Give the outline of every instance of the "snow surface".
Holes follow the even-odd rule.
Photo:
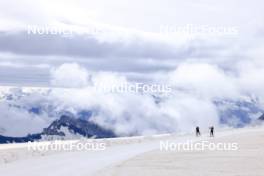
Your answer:
[[[27,144],[6,144],[0,145],[0,174],[6,176],[29,176],[33,175],[46,176],[70,176],[74,175],[81,176],[86,176],[93,175],[103,169],[123,162],[136,156],[155,150],[159,149],[159,140],[169,140],[175,142],[182,142],[191,140],[193,141],[209,139],[210,138],[206,135],[200,138],[196,138],[192,135],[180,135],[167,134],[163,135],[131,137],[110,139],[92,139],[93,142],[106,142],[106,150],[100,151],[77,151],[65,152],[45,151],[47,152],[31,151],[27,151]],[[225,130],[217,133],[217,138],[234,135],[234,134],[245,133],[250,130],[255,130],[254,127],[253,129]],[[74,141],[64,141],[65,143]]]

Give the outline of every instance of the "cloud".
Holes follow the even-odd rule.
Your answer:
[[[5,132],[0,135],[13,136],[24,136],[28,134],[37,133],[41,132],[41,131],[49,125],[50,121],[51,120],[47,120],[47,118],[30,114],[25,111],[17,109],[12,109],[11,111],[11,108],[1,104],[0,107],[1,112],[1,116],[0,120],[1,126],[4,130],[4,131]]]
[[[53,101],[57,103],[61,109],[77,112],[83,110],[92,110],[93,114],[92,118],[90,120],[106,128],[114,130],[119,135],[143,135],[164,133],[173,132],[192,132],[194,126],[199,125],[204,128],[206,128],[211,125],[217,126],[219,123],[219,119],[215,105],[212,102],[188,95],[182,96],[173,96],[159,104],[156,103],[154,98],[150,95],[144,94],[146,95],[127,93],[119,94],[94,92],[93,89],[88,88],[86,89],[57,90],[52,93]]]
[[[29,95],[23,93],[22,89],[17,88],[15,89],[6,89],[9,91],[0,90],[0,97],[3,92],[3,96],[9,96],[9,100],[3,99],[1,96],[0,107],[1,114],[0,119],[0,128],[3,129],[1,135],[10,136],[24,136],[28,134],[37,133],[41,132],[42,130],[50,124],[53,119],[47,115],[47,113],[42,114],[38,114],[30,113],[29,109],[33,107],[38,107],[40,103],[46,102],[46,98],[40,94],[42,92],[32,93]]]
[[[161,103],[161,108],[162,114],[171,118],[174,120],[174,125],[173,123],[172,129],[175,128],[174,131],[187,132],[185,131],[191,132],[195,126],[200,126],[202,130],[208,128],[208,126],[214,125],[216,126],[220,124],[219,121],[219,116],[218,111],[216,107],[213,103],[212,101],[198,97],[194,95],[190,94],[186,94],[179,92],[175,95],[170,97],[168,100]]]
[[[185,2],[174,2],[168,6],[162,1],[158,0],[154,4],[147,0],[140,3],[146,6],[151,3],[151,8],[138,9],[136,4],[122,1],[108,2],[103,0],[98,2],[70,1],[66,3],[61,1],[25,0],[18,2],[13,1],[1,2],[0,22],[4,26],[14,26],[10,28],[3,28],[0,33],[0,62],[12,62],[27,65],[40,62],[51,67],[57,66],[67,62],[77,63],[89,70],[114,72],[118,72],[125,75],[141,75],[132,79],[149,78],[148,74],[157,74],[157,72],[168,72],[174,69],[180,64],[190,60],[222,67],[231,67],[241,60],[252,59],[258,57],[261,61],[263,35],[255,35],[262,33],[263,26],[261,21],[263,14],[260,7],[253,3],[245,2],[239,6],[234,1],[225,1],[221,3],[211,3],[204,1],[198,3],[192,0]],[[182,27],[188,24],[213,26],[237,27],[239,31],[238,36],[214,36],[206,35],[201,38],[194,38],[190,40],[183,37],[161,33],[160,26]],[[73,35],[28,35],[25,29],[28,25],[49,26],[74,29]],[[100,29],[98,33],[88,34],[79,32],[86,32],[92,29]],[[243,7],[247,6],[252,13],[244,14]],[[24,81],[28,75],[17,74]],[[14,3],[19,7],[14,13],[13,9]],[[6,53],[12,54],[12,58],[4,57]],[[231,20],[230,18],[234,12],[238,15]],[[120,16],[120,9],[126,9]],[[109,8],[105,9],[103,4],[107,4]],[[228,3],[228,9],[223,5]],[[211,8],[218,13],[212,13]],[[136,15],[132,9],[137,9]],[[24,9],[32,9],[30,12]],[[146,13],[154,15],[142,15]],[[38,81],[32,79],[33,83]],[[186,16],[186,11],[190,12]]]
[[[264,95],[263,91],[264,85],[264,79],[262,75],[264,74],[264,64],[263,60],[259,60],[258,62],[250,61],[248,61],[240,63],[237,69],[238,69],[238,85],[242,91],[243,93],[248,94],[255,97],[258,97],[261,101],[264,108]]]
[[[83,68],[78,65],[78,64],[73,63],[71,64],[64,64],[59,67],[52,70],[51,71],[51,85],[56,86],[72,88],[77,87],[84,87],[88,85],[89,83],[89,75],[87,71]]]
[[[55,107],[55,112],[62,112],[69,111],[75,114],[81,111],[86,110],[92,111],[92,116],[90,120],[106,128],[114,130],[118,135],[142,135],[173,132],[192,132],[194,127],[197,125],[204,129],[212,125],[217,126],[221,125],[220,113],[221,109],[215,104],[215,100],[240,102],[245,100],[243,97],[252,98],[249,93],[257,93],[257,89],[261,86],[257,84],[241,87],[243,81],[248,79],[245,75],[256,79],[260,81],[261,77],[257,75],[262,71],[252,68],[253,74],[242,74],[243,68],[236,74],[232,74],[218,66],[205,63],[184,63],[180,65],[173,71],[155,79],[163,79],[155,81],[173,85],[173,91],[168,95],[158,95],[150,93],[143,94],[139,93],[123,92],[124,93],[99,91],[95,87],[96,84],[103,84],[109,86],[115,84],[130,83],[125,76],[112,72],[89,72],[83,67],[75,63],[64,64],[52,69],[52,81],[54,85],[60,87],[49,89],[48,93],[43,96],[41,92],[36,92],[27,96],[23,96],[16,104],[26,106],[42,106]],[[32,114],[24,111],[20,112],[20,116],[17,116],[18,110],[5,107],[1,104],[5,113],[1,118],[5,123],[9,125],[17,118],[21,117],[21,131],[18,133],[29,132],[25,126],[26,122],[32,118]],[[36,124],[36,128],[31,129],[35,131],[49,122],[36,120],[31,122]],[[239,124],[239,119],[232,116],[229,121],[235,121]],[[14,120],[6,121],[11,114]],[[51,118],[60,118],[56,115]],[[10,131],[10,134],[15,134],[15,132]],[[260,93],[259,98],[263,100]],[[232,109],[231,105],[226,107]]]
[[[179,92],[173,94],[166,98],[160,103],[156,103],[155,99],[151,93],[144,94],[127,92],[121,93],[113,93],[95,90],[93,85],[103,84],[108,86],[130,82],[124,77],[110,72],[91,73],[91,80],[92,84],[81,89],[54,89],[51,93],[51,97],[55,103],[55,100],[61,109],[67,109],[74,112],[80,111],[84,109],[92,110],[94,114],[90,120],[107,128],[112,129],[119,135],[136,135],[172,132],[176,131],[181,132],[192,131],[194,126],[199,125],[203,127],[206,127],[210,125],[218,125],[219,118],[216,107],[211,100],[190,94]],[[72,69],[82,70],[85,68],[77,67],[75,65]],[[73,79],[70,83],[75,84]],[[64,82],[68,82],[66,77]],[[79,82],[76,78],[77,83]]]
[[[238,85],[236,83],[236,78],[232,74],[228,73],[221,69],[217,65],[213,65],[205,63],[184,63],[179,65],[175,71],[169,73],[169,82],[177,88],[188,90],[198,94],[203,97],[212,98],[237,98],[240,94]]]
[[[181,55],[190,50],[188,48],[180,50],[174,45],[167,42],[157,40],[149,39],[145,37],[141,36],[135,36],[128,39],[123,37],[119,38],[116,34],[117,39],[113,40],[102,40],[95,36],[82,34],[82,35],[74,33],[72,36],[56,35],[50,35],[29,34],[25,31],[21,32],[0,32],[0,51],[4,52],[8,52],[16,54],[27,55],[39,55],[48,56],[52,55],[73,57],[100,58],[130,58],[134,59],[147,58],[172,58],[177,57]]]

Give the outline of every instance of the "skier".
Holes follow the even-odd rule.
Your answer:
[[[214,127],[212,126],[208,129],[210,129],[210,137],[214,137]]]
[[[200,130],[200,129],[197,125],[196,130],[196,135],[197,137],[201,135]]]

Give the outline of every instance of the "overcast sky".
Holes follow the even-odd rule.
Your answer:
[[[6,85],[10,84],[35,85],[49,85],[50,70],[64,63],[77,63],[90,71],[108,71],[120,73],[133,80],[151,81],[153,75],[160,76],[176,69],[181,63],[205,63],[216,65],[222,69],[237,72],[236,68],[249,63],[257,66],[264,65],[263,60],[264,13],[262,8],[264,4],[262,0],[225,0],[221,1],[203,0],[136,0],[132,1],[124,0],[70,0],[66,2],[61,0],[0,0],[0,83]],[[189,24],[194,28],[202,27],[231,30],[225,33],[207,32],[197,35],[188,30],[183,33],[175,33],[175,29],[186,28]],[[46,27],[67,30],[73,32],[69,35],[53,34],[46,35],[27,33],[33,27],[40,29]]]

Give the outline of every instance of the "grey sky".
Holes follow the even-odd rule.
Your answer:
[[[177,1],[167,0],[144,0],[139,1],[117,0],[109,1],[105,0],[91,1],[78,0],[76,1],[70,0],[66,2],[61,0],[34,0],[12,0],[8,1],[0,0],[0,61],[1,77],[0,82],[16,82],[19,78],[21,83],[26,79],[31,83],[26,73],[36,73],[32,75],[48,75],[50,68],[66,63],[76,62],[89,70],[121,72],[126,75],[139,75],[138,79],[146,74],[175,70],[179,63],[188,61],[203,62],[220,65],[225,68],[243,60],[259,60],[261,54],[264,27],[263,21],[264,15],[262,11],[263,4],[262,0],[228,0],[220,1],[198,0]],[[203,36],[194,36],[190,39],[184,35],[171,33],[167,34],[161,32],[161,27],[167,26],[173,29],[185,27],[190,24],[196,27],[204,26],[216,28],[234,28],[238,31],[236,35],[211,35],[205,32]],[[29,26],[45,27],[46,26],[67,29],[73,29],[73,35],[35,35],[26,33]],[[38,77],[32,76],[32,82],[47,82],[48,76]],[[97,29],[99,33],[88,33]],[[38,69],[40,65],[46,68]]]

